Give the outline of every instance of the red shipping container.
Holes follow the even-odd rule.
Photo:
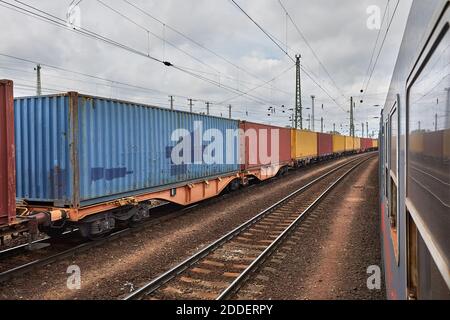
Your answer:
[[[372,139],[365,138],[361,138],[361,147],[362,151],[365,151],[369,149],[373,148],[373,146]]]
[[[318,134],[318,156],[321,157],[331,155],[333,152],[333,137],[331,134],[319,133]]]
[[[16,215],[16,195],[15,164],[14,120],[13,82],[8,80],[0,80],[0,227],[13,223]]]
[[[283,165],[288,164],[291,160],[291,129],[247,122],[240,122],[241,136],[241,161],[243,170],[255,169],[266,166],[275,165]]]

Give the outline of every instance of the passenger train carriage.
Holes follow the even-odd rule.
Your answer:
[[[450,272],[449,268],[450,248],[450,52],[450,2],[446,0],[429,0],[413,2],[386,103],[382,115],[380,135],[380,181],[382,232],[382,237],[387,293],[389,299],[450,299]]]

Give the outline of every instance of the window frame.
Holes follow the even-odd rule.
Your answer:
[[[443,39],[450,34],[450,1],[446,1],[439,12],[439,16],[436,19],[436,23],[431,30],[428,37],[422,47],[422,50],[416,59],[406,82],[406,130],[405,134],[406,138],[406,152],[405,156],[406,162],[406,174],[408,177],[410,170],[409,148],[410,136],[410,96],[412,88],[430,60]],[[408,183],[405,184],[405,209],[409,214],[418,231],[430,253],[446,284],[450,287],[450,277],[448,268],[445,257],[434,241],[426,224],[421,217],[417,209],[411,201],[409,195]],[[409,259],[406,264],[409,264]]]
[[[399,193],[399,169],[400,161],[399,157],[400,153],[400,137],[401,139],[400,130],[400,95],[397,94],[395,104],[391,107],[387,121],[389,125],[387,137],[388,143],[389,156],[387,160],[389,167],[387,171],[389,173],[387,181],[388,183],[388,207],[387,214],[392,245],[397,265],[398,267],[400,264],[400,225],[399,220],[400,216]],[[397,145],[396,150],[396,172],[394,173],[391,167],[392,153],[392,121],[395,113],[397,117],[396,121],[397,129],[397,134],[396,141]],[[396,205],[395,212],[391,212],[393,203],[391,182],[395,185],[396,189],[395,195],[396,199]],[[395,228],[392,227],[391,218],[395,214]]]

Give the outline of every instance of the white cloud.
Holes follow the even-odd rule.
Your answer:
[[[128,0],[235,64],[255,75],[256,79],[207,51],[200,48],[166,27],[137,11],[122,0],[101,0],[148,30],[202,61],[202,64],[153,36],[150,36],[150,55],[190,68],[222,84],[245,91],[273,78],[294,63],[228,0],[174,0],[160,1]],[[44,63],[182,96],[211,101],[221,101],[233,97],[232,93],[145,58],[93,39],[86,38],[72,31],[59,28],[0,6],[0,25],[3,31],[0,36],[1,53],[17,56]],[[288,46],[301,53],[303,64],[316,75],[320,83],[344,108],[348,108],[348,96],[358,96],[364,80],[377,32],[366,28],[367,7],[374,4],[384,9],[386,0],[349,0],[343,1],[321,0],[283,0],[284,4],[339,87],[339,93],[290,23],[287,32]],[[377,120],[373,119],[379,110],[370,106],[383,103],[397,55],[411,1],[401,1],[398,11],[375,72],[364,105],[356,110],[357,123],[370,119],[371,129],[377,129]],[[274,82],[250,93],[276,105],[279,113],[274,117],[267,117],[268,105],[241,97],[232,101],[234,116],[243,119],[280,125],[289,125],[288,116],[280,112],[280,104],[293,107],[295,87],[295,70],[292,69]],[[83,27],[143,52],[148,50],[147,32],[108,9],[95,0],[83,0],[81,4]],[[75,90],[85,93],[131,100],[168,107],[168,98],[166,94],[144,92],[135,90],[114,88],[100,81],[43,67],[43,88],[65,91]],[[282,41],[286,42],[286,18],[277,0],[239,0],[240,5],[271,34]],[[305,107],[310,106],[312,93],[317,97],[317,120],[324,116],[326,129],[330,130],[333,124],[348,124],[348,116],[303,74],[303,100]],[[13,78],[16,83],[29,86],[16,88],[17,95],[32,95],[35,78],[32,64],[23,63],[0,56],[0,78]],[[64,19],[70,1],[41,0],[23,0],[25,2]],[[214,115],[229,114],[225,106],[212,106]],[[186,98],[176,98],[176,108],[188,110]],[[204,102],[196,102],[195,111],[206,111]],[[396,2],[391,1],[390,15]],[[310,111],[306,110],[303,117],[307,118]],[[6,0],[19,6],[14,0]],[[19,69],[23,71],[10,70],[5,68]]]

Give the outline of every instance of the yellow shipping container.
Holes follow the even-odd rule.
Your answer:
[[[443,149],[444,147],[444,160],[450,161],[450,129],[446,129],[444,132],[443,145],[444,143]]]
[[[379,146],[379,141],[377,139],[373,139],[375,140],[372,140],[372,147],[374,148],[378,148]]]
[[[345,139],[345,150],[346,152],[350,152],[355,150],[354,145],[354,138],[352,137],[346,136]]]
[[[317,157],[318,152],[317,149],[318,138],[317,137],[317,133],[303,130],[291,129],[291,151],[292,159],[298,160]]]
[[[361,139],[359,138],[354,138],[354,149],[358,151],[361,150]]]
[[[333,153],[341,153],[345,152],[345,137],[340,135],[333,135]]]
[[[422,154],[424,150],[424,137],[423,133],[419,132],[415,132],[409,135],[409,152],[410,152],[417,155],[420,154]]]

